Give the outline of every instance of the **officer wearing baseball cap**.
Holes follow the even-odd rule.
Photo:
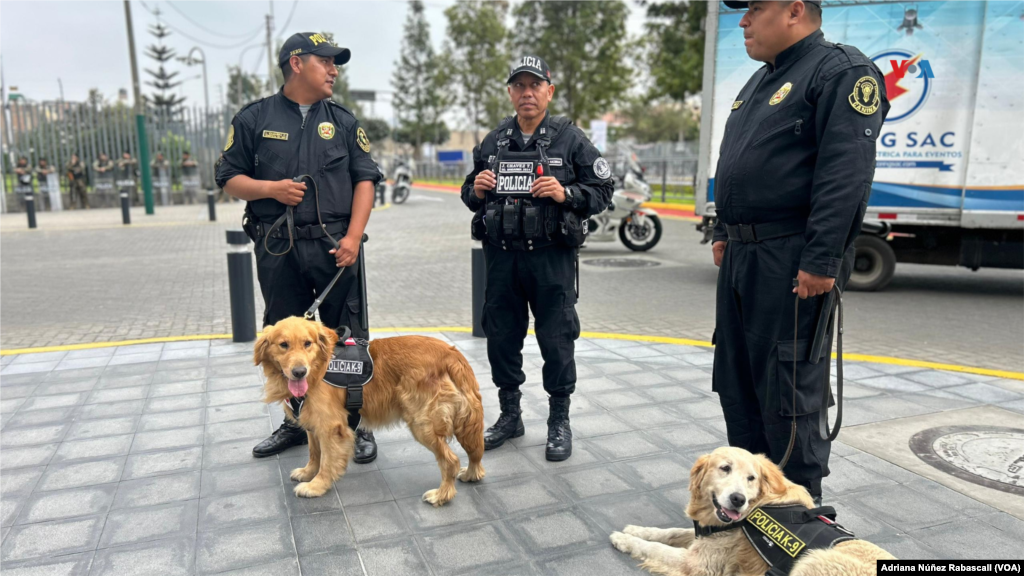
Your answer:
[[[372,209],[375,184],[382,178],[370,154],[371,144],[353,113],[330,98],[338,67],[350,61],[350,50],[333,45],[321,33],[305,32],[288,37],[278,57],[285,83],[276,94],[244,106],[232,121],[216,175],[217,184],[229,194],[246,201],[244,228],[255,244],[258,277],[265,304],[264,326],[291,316],[302,316],[317,296],[322,295],[340,267],[349,267],[319,307],[320,321],[332,328],[348,326],[355,338],[369,338],[359,315],[363,309],[357,270],[361,240]],[[266,457],[307,442],[306,432],[287,418],[280,428],[253,449],[254,457]],[[377,457],[372,433],[357,429],[355,461],[365,463]]]
[[[580,335],[580,324],[575,309],[578,293],[578,249],[584,238],[586,218],[607,208],[613,189],[610,167],[584,133],[566,118],[551,115],[546,111],[555,91],[549,67],[541,57],[529,55],[517,60],[507,79],[509,97],[517,115],[505,119],[473,151],[473,168],[462,188],[462,200],[474,213],[473,236],[484,243],[487,282],[483,324],[493,381],[498,388],[501,413],[496,423],[485,431],[485,449],[497,448],[509,439],[524,435],[519,388],[525,381],[522,352],[532,310],[535,320],[535,334],[544,360],[542,385],[549,396],[547,459],[555,462],[569,458],[572,452],[572,434],[569,423],[570,396],[575,388],[574,342]]]
[[[889,108],[882,71],[856,47],[828,43],[821,30],[821,6],[817,0],[788,1],[725,2],[731,8],[748,8],[740,21],[748,57],[764,63],[736,96],[728,116],[715,178],[714,197],[718,220],[714,228],[713,256],[718,272],[713,390],[720,396],[730,445],[765,454],[778,464],[793,446],[784,473],[820,501],[822,477],[829,475],[830,442],[818,432],[824,387],[829,386],[831,341],[816,358],[811,358],[811,344],[819,316],[831,314],[825,294],[844,287],[854,264],[853,242],[860,230],[873,180],[876,141]],[[798,296],[797,319],[792,313]]]

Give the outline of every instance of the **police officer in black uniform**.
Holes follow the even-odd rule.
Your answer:
[[[564,117],[552,116],[546,110],[555,90],[547,64],[539,57],[529,56],[521,58],[508,76],[508,92],[517,115],[506,119],[474,149],[474,167],[462,186],[462,201],[474,212],[474,238],[484,240],[487,283],[483,322],[493,380],[499,390],[501,413],[496,423],[485,431],[485,450],[499,447],[508,439],[524,435],[519,388],[524,382],[522,350],[529,323],[528,308],[534,313],[536,336],[544,360],[543,385],[549,397],[547,460],[562,461],[571,455],[572,447],[568,411],[576,380],[574,342],[581,330],[575,307],[578,291],[578,246],[582,243],[586,218],[607,208],[614,189],[609,165],[581,130]]]
[[[215,180],[227,193],[246,201],[246,231],[254,241],[259,283],[265,302],[264,325],[270,325],[290,316],[302,316],[335,276],[338,267],[348,267],[319,309],[321,322],[331,327],[348,326],[355,337],[369,338],[359,321],[361,306],[357,277],[359,245],[371,211],[374,187],[381,177],[370,155],[370,141],[352,113],[330,99],[338,67],[350,60],[350,50],[332,45],[319,33],[296,33],[286,41],[278,57],[286,83],[278,93],[245,106],[233,119]],[[307,442],[307,434],[287,418],[279,429],[253,449],[254,457],[266,457]],[[372,433],[357,429],[355,461],[365,463],[377,457]],[[293,211],[294,226],[288,222],[287,211]]]
[[[876,141],[889,108],[882,72],[857,48],[826,42],[821,31],[820,0],[783,2],[725,2],[728,7],[749,9],[740,21],[749,57],[765,63],[740,91],[732,105],[721,147],[714,188],[718,221],[714,229],[713,259],[721,267],[718,280],[713,388],[720,396],[730,444],[770,456],[777,464],[783,459],[790,441],[792,417],[796,414],[795,442],[785,472],[788,478],[806,487],[815,499],[821,498],[821,479],[828,474],[829,442],[821,438],[816,427],[828,378],[830,344],[822,347],[822,358],[809,359],[812,337],[826,297],[834,286],[842,289],[851,274],[854,256],[853,243],[861,227],[873,179]],[[797,312],[798,336],[794,347],[794,293],[800,298]],[[795,406],[793,400],[793,360],[797,360]]]

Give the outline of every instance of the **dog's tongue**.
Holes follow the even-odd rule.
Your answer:
[[[308,389],[307,378],[303,378],[300,380],[288,380],[288,388],[293,397],[300,398],[305,396]]]
[[[730,519],[734,521],[740,519],[740,514],[737,512],[723,507],[722,510]]]

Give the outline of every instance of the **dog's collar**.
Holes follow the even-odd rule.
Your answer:
[[[742,526],[743,522],[735,522],[722,526],[702,526],[697,520],[692,520],[695,533],[695,538],[707,537],[715,534],[729,531],[743,527]]]
[[[302,406],[304,405],[305,400],[305,396],[299,398],[294,397],[288,400],[293,412],[293,417],[297,422],[299,418]]]

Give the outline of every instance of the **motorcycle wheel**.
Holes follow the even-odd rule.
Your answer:
[[[632,251],[647,251],[654,247],[660,240],[662,233],[662,225],[659,218],[654,215],[647,215],[643,226],[639,226],[624,219],[619,228],[619,237],[623,244]]]
[[[410,194],[410,188],[407,186],[400,186],[402,185],[394,187],[392,201],[395,204],[402,204],[409,198]]]

